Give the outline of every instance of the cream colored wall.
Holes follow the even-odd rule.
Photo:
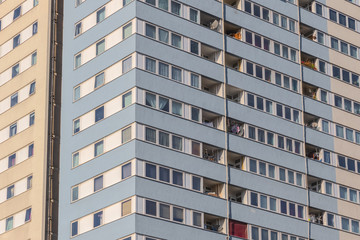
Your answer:
[[[344,0],[343,1],[335,0],[327,0],[326,5],[331,8],[335,9],[355,19],[359,19],[359,8],[358,6]]]
[[[4,113],[0,115],[0,129],[8,125],[28,113],[35,111],[35,125],[0,144],[0,159],[34,141],[34,157],[31,158],[11,168],[0,174],[0,189],[28,175],[33,174],[33,182],[32,189],[20,195],[6,201],[0,204],[0,219],[5,218],[28,207],[32,207],[31,221],[24,225],[14,229],[1,235],[0,239],[12,240],[15,239],[45,239],[45,215],[46,159],[48,107],[48,80],[49,72],[48,68],[49,60],[49,49],[50,5],[51,1],[39,1],[39,5],[34,8],[24,15],[19,18],[1,32],[0,37],[0,44],[14,36],[19,30],[24,28],[36,20],[38,20],[38,33],[30,39],[0,59],[0,72],[10,67],[18,61],[37,49],[37,64],[0,87],[0,96],[6,96],[20,89],[31,82],[36,79],[36,90],[35,95],[18,104]],[[22,3],[22,0],[13,0],[2,3],[0,9],[0,18]]]

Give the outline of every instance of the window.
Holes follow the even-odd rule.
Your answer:
[[[159,109],[163,111],[169,112],[169,99],[161,97],[160,95],[159,98]]]
[[[289,215],[292,216],[296,216],[295,213],[295,204],[291,203],[289,203]]]
[[[104,106],[103,106],[99,107],[99,108],[95,110],[95,122],[97,122],[103,119],[104,117]]]
[[[179,222],[183,222],[184,218],[183,220],[183,210],[182,208],[174,207],[173,208],[173,220]]]
[[[146,174],[145,172],[146,177],[147,177],[151,178],[156,179],[156,166],[152,164],[146,163]]]
[[[180,172],[174,170],[173,173],[173,184],[181,186],[183,186],[183,174]]]
[[[180,36],[176,34],[172,33],[171,36],[172,40],[171,42],[172,46],[174,46],[178,48],[181,48],[181,36]]]
[[[342,98],[338,96],[335,95],[334,97],[335,101],[335,106],[337,107],[342,108]]]
[[[259,17],[260,17],[260,6],[254,4],[253,7],[253,12],[254,10],[253,14],[254,16]]]
[[[12,229],[13,227],[13,217],[10,217],[6,219],[6,229],[4,230],[8,231]]]
[[[163,9],[164,10],[168,11],[168,0],[158,0],[158,4],[159,8]]]
[[[182,81],[182,70],[173,66],[172,66],[171,70],[172,72],[172,79],[180,82]]]
[[[74,101],[78,100],[80,97],[80,86],[79,86],[75,88],[74,91]]]
[[[274,145],[274,134],[269,132],[267,132],[267,144]]]
[[[130,214],[132,212],[131,207],[131,200],[131,199],[124,202],[122,202],[122,216],[124,216]]]
[[[99,141],[101,142],[95,143],[94,148],[94,157],[95,157],[103,153],[103,141]]]
[[[279,14],[275,13],[273,13],[273,22],[275,25],[279,25]]]
[[[171,1],[171,11],[173,14],[180,15],[181,13],[181,5],[178,3],[174,1]]]
[[[256,135],[255,128],[250,126],[248,128],[249,132],[248,135],[249,133],[248,137],[251,139],[256,140]]]
[[[334,216],[333,214],[329,214],[328,212],[327,217],[327,222],[328,226],[330,226],[334,227],[334,219],[335,221]]]
[[[350,141],[353,141],[354,139],[353,134],[353,130],[346,128],[346,139]]]
[[[262,13],[264,13],[262,15],[264,20],[269,21],[270,21],[270,16],[269,18],[270,14],[269,16],[269,10],[264,8],[263,9]]]
[[[35,91],[35,82],[32,82],[30,85],[29,91],[29,95],[32,95]]]
[[[156,27],[152,25],[146,23],[145,30],[146,37],[147,36],[151,38],[156,39]]]
[[[7,187],[7,199],[9,199],[13,197],[14,195],[14,185],[10,185],[12,186]]]
[[[254,42],[256,47],[257,47],[261,48],[262,46],[262,41],[260,40],[262,40],[260,36],[255,34],[255,38],[254,39],[255,41]]]
[[[132,162],[128,163],[122,166],[122,179],[124,179],[131,176],[131,163]]]
[[[336,49],[334,50],[339,50],[338,41],[337,39],[333,38],[331,38],[331,48]]]
[[[32,220],[31,219],[31,208],[30,208],[26,210],[25,217],[25,222]]]
[[[286,214],[287,214],[287,202],[281,200],[280,202],[281,212],[281,213]]]
[[[105,16],[105,7],[101,8],[101,9],[97,11],[96,16],[97,16],[96,19],[96,23],[98,23],[104,20]]]
[[[73,222],[71,225],[72,233],[71,231],[71,236],[74,236],[78,234],[78,222],[76,221],[77,222]]]
[[[291,120],[291,109],[289,107],[285,107],[285,117],[286,119]]]
[[[336,136],[339,137],[344,138],[344,134],[343,127],[338,125],[336,125]]]
[[[344,230],[348,231],[350,230],[349,225],[349,219],[342,217],[341,218],[341,229]]]
[[[339,24],[340,24],[346,27],[346,16],[340,13],[339,14]]]
[[[191,73],[191,86],[198,88],[200,87],[199,84],[199,76]],[[360,107],[358,108],[360,109]],[[360,114],[360,110],[359,111]]]
[[[12,107],[18,103],[18,93],[16,93],[11,96],[10,107]]]
[[[102,189],[103,187],[103,176],[100,176],[94,179],[94,192],[95,192]]]
[[[77,36],[77,35],[81,34],[82,28],[82,23],[80,22],[81,23],[76,24],[75,29],[75,36]]]
[[[29,116],[29,126],[32,126],[34,124],[35,120],[35,113],[31,113]]]
[[[250,44],[252,44],[253,40],[252,39],[252,33],[247,31],[245,33],[245,41]]]
[[[317,41],[322,44],[324,44],[324,34],[320,32],[318,32],[317,35]]]
[[[267,112],[271,114],[273,113],[273,109],[272,102],[268,100],[266,100],[266,112]]]
[[[247,61],[246,71],[248,74],[253,75],[254,74],[253,65],[252,63],[248,62]]]
[[[155,108],[156,108],[156,95],[146,92],[145,98],[146,98],[145,102],[147,106],[149,106]]]
[[[296,185],[301,186],[302,186],[302,174],[298,173],[296,173]]]
[[[268,173],[269,171],[268,176],[271,178],[275,178],[275,166],[271,165],[268,165]]]
[[[159,28],[158,32],[159,36],[159,41],[166,43],[169,43],[169,32],[160,28]]]
[[[105,50],[105,39],[102,40],[96,44],[96,54],[97,56],[104,52]]]
[[[352,189],[350,189],[349,192],[349,197],[350,201],[357,203],[357,191]]]
[[[337,22],[337,12],[335,12],[335,11],[330,9],[329,11],[330,19],[331,20]]]
[[[104,73],[101,73],[95,77],[94,86],[94,88],[96,88],[104,84]]]
[[[329,122],[324,120],[322,120],[322,131],[326,133],[329,133]]]
[[[255,104],[254,95],[248,93],[247,96],[247,102],[249,106],[254,107],[255,107]]]
[[[250,239],[255,240],[259,240],[259,229],[256,227],[252,226],[251,228],[251,232],[252,238]]]
[[[341,186],[339,187],[340,193],[340,198],[347,200],[347,188]]]
[[[251,192],[250,197],[251,200],[250,203],[252,206],[258,206],[258,194],[256,193]]]
[[[93,217],[93,227],[95,228],[101,225],[102,225],[103,216],[103,212],[101,211],[99,212],[94,214]]]
[[[349,158],[347,160],[348,170],[353,171],[355,171],[355,161]]]
[[[251,14],[252,13],[251,8],[251,2],[245,1],[245,12],[247,12]]]
[[[16,48],[19,44],[20,46],[20,34],[16,36],[13,38],[13,48]]]
[[[74,155],[73,153],[72,162],[72,167],[75,167],[79,165],[79,153],[75,153]]]
[[[346,164],[345,157],[341,156],[338,156],[338,163],[340,167],[342,167],[346,168]]]
[[[77,185],[76,187],[72,188],[72,201],[74,201],[78,199],[78,195],[79,189]]]
[[[201,191],[201,178],[194,176],[192,176],[192,189],[194,190]]]
[[[122,107],[125,108],[129,106],[132,102],[132,93],[131,91],[127,93],[122,96]]]
[[[316,12],[317,14],[322,16],[322,5],[321,5],[317,3],[316,4]]]
[[[122,144],[123,144],[131,140],[131,127],[127,127],[126,129],[122,130]]]
[[[14,10],[13,19],[14,20],[18,18],[21,14],[21,6],[18,7]]]
[[[353,30],[355,30],[355,20],[348,17],[348,27]]]
[[[34,7],[38,5],[38,0],[34,0],[33,3],[33,5]]]
[[[348,111],[352,112],[352,104],[350,100],[346,99],[344,99],[344,108],[347,112]]]
[[[145,203],[146,207],[145,205],[146,209],[146,214],[153,215],[151,216],[156,216],[156,202],[148,200],[146,200]]]
[[[190,20],[194,22],[198,22],[198,11],[194,9],[190,8]]]
[[[195,212],[193,212],[193,225],[196,226],[201,227],[202,225],[201,221],[202,223],[201,213]]]
[[[287,18],[283,16],[281,16],[281,27],[283,28],[287,28]]]
[[[159,180],[170,183],[170,170],[166,168],[160,167],[159,168]]]
[[[170,206],[165,204],[160,203],[159,205],[160,215],[161,218],[170,219]]]
[[[17,134],[17,123],[14,123],[14,124],[10,126],[9,137],[11,137]]]
[[[355,58],[357,58],[358,54],[357,53],[358,49],[356,47],[352,46],[350,46],[350,55]]]
[[[264,38],[263,42],[264,46],[264,48],[263,46],[264,50],[270,51],[270,40]],[[266,80],[269,80],[267,77]],[[271,73],[270,70],[269,72]]]
[[[156,73],[156,61],[152,59],[148,58],[145,59],[146,70],[150,71],[151,72]]]
[[[262,67],[260,66],[256,66],[255,70],[256,68],[256,77],[261,78],[261,80],[263,76],[262,73]]]
[[[348,54],[348,44],[344,42],[341,42],[340,47],[341,45],[341,52],[345,54]]]
[[[16,154],[15,153],[11,155],[8,157],[8,168],[10,168],[15,165],[16,158]]]
[[[271,198],[270,196],[270,210],[275,211],[277,211],[277,207],[276,200],[275,198]]]
[[[191,144],[192,150],[192,152],[191,152],[193,155],[200,156],[200,143],[193,141],[191,142],[192,146]]]
[[[192,40],[190,40],[190,52],[195,54],[198,55],[199,53],[199,43]]]
[[[265,131],[260,129],[259,128],[257,134],[258,132],[258,141],[265,143]]]
[[[146,2],[150,4],[155,6],[156,3],[155,0],[146,0]]]
[[[352,232],[357,233],[359,233],[359,222],[354,220],[351,220],[352,230]]]
[[[151,142],[156,143],[156,130],[149,128],[146,127],[145,130],[145,137],[146,141],[150,141]]]
[[[78,54],[75,58],[75,68],[76,68],[80,67],[81,63],[81,54]]]
[[[31,56],[31,64],[32,66],[36,64],[37,62],[37,52],[34,52]]]
[[[13,78],[19,74],[19,64],[16,64],[16,65],[12,67],[12,78]]]
[[[327,103],[327,92],[326,92],[322,90],[321,89],[320,96],[320,100],[323,102]]]
[[[182,104],[178,102],[174,101],[172,101],[172,113],[176,115],[182,116]]]
[[[288,53],[288,47],[284,46],[282,46],[282,55],[283,57],[288,59],[289,58]]]
[[[267,209],[267,196],[261,195],[260,196],[260,207],[266,209]]]
[[[123,27],[123,39],[125,39],[129,37],[132,33],[132,23],[131,23],[127,24],[127,25]]]
[[[161,62],[159,62],[159,75],[163,76],[167,78],[169,77],[169,65]]]
[[[250,159],[250,171],[256,173],[257,173],[257,161],[255,160]]]
[[[286,181],[286,170],[282,168],[279,168],[279,179],[282,181]]]

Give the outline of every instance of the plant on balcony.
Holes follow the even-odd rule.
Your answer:
[[[309,60],[305,60],[307,61],[301,61],[301,64],[307,67],[317,71],[317,68],[316,68],[314,63]]]

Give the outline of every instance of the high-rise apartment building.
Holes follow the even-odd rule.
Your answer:
[[[359,239],[360,205],[360,116],[359,64],[360,58],[360,6],[358,0],[222,0],[67,0],[64,6],[63,84],[62,89],[59,225],[59,239],[194,240],[248,239],[257,240],[295,240],[314,239],[318,240]]]
[[[35,240],[52,239],[56,235],[57,199],[57,178],[52,175],[58,171],[57,161],[59,136],[58,122],[54,120],[59,118],[59,106],[56,107],[56,102],[60,103],[60,94],[55,95],[55,86],[60,91],[61,75],[57,75],[57,69],[60,69],[61,45],[61,32],[57,32],[56,26],[59,19],[57,15],[56,1],[34,0],[1,0],[0,5],[0,240],[29,239]],[[56,42],[59,35],[60,41]]]

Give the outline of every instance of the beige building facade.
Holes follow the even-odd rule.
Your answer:
[[[56,40],[56,6],[56,1],[26,0],[2,0],[0,6],[0,123],[0,239],[8,240],[19,239],[52,239],[56,232],[53,228],[54,218],[53,210],[56,205],[56,197],[48,192],[55,193],[53,173],[57,170],[53,163],[56,150],[53,146],[58,137],[54,129],[55,95],[52,89],[57,78],[56,67]]]

